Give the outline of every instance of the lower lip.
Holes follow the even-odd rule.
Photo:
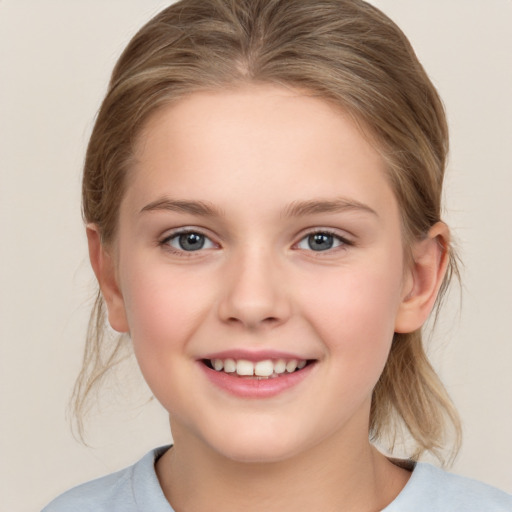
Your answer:
[[[203,362],[198,362],[208,379],[217,387],[237,397],[258,399],[269,398],[276,396],[294,387],[304,380],[311,372],[316,363],[311,363],[299,371],[291,373],[285,373],[275,378],[262,379],[252,378],[242,378],[234,374],[229,374],[222,371],[217,371],[208,367]]]

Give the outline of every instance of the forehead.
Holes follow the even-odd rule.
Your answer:
[[[342,144],[346,141],[345,147],[340,147],[346,154],[351,153],[350,148],[354,147],[360,155],[380,159],[375,142],[370,135],[371,131],[362,123],[357,121],[339,106],[312,93],[288,87],[283,87],[267,84],[260,85],[248,85],[232,89],[195,92],[162,107],[150,116],[137,139],[136,152],[140,157],[148,149],[147,144],[171,136],[177,144],[182,144],[184,139],[189,139],[189,135],[206,136],[202,139],[203,147],[216,145],[218,149],[238,138],[250,138],[256,143],[266,145],[297,141],[298,137],[303,137],[318,145],[324,142],[328,146],[334,139],[337,145]]]
[[[160,109],[148,120],[137,141],[135,149],[135,159],[127,195],[138,195],[139,202],[151,202],[158,191],[181,197],[193,195],[197,198],[223,202],[234,196],[241,197],[246,196],[248,206],[264,197],[277,203],[283,199],[306,200],[312,197],[331,195],[353,196],[355,200],[382,203],[394,199],[387,183],[385,164],[371,140],[364,135],[351,117],[328,102],[297,90],[272,86],[249,86],[236,90],[196,93]]]

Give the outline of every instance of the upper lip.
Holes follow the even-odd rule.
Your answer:
[[[217,359],[223,359],[246,360],[254,362],[265,360],[274,360],[281,359],[290,360],[294,359],[301,360],[307,360],[312,358],[302,356],[294,353],[276,350],[258,350],[236,349],[231,349],[207,354],[199,359],[208,359],[212,360]]]

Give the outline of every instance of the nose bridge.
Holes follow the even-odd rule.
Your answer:
[[[270,324],[274,325],[284,322],[290,314],[290,306],[284,284],[282,263],[269,247],[257,244],[252,244],[238,249],[227,262],[225,286],[219,309],[221,320],[244,325],[251,328]]]

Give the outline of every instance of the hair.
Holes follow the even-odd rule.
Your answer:
[[[150,116],[158,109],[197,91],[226,90],[250,84],[271,84],[296,88],[339,106],[370,134],[386,162],[389,179],[400,208],[405,247],[426,235],[431,227],[440,220],[442,185],[448,149],[448,129],[442,102],[404,34],[390,19],[377,9],[361,0],[181,0],[159,13],[134,36],[115,65],[106,96],[99,111],[86,153],[82,195],[84,220],[97,226],[103,244],[107,246],[115,241],[119,207],[126,188],[135,140]],[[397,431],[406,429],[414,443],[409,457],[416,459],[424,452],[431,452],[443,463],[445,446],[451,434],[455,432],[451,453],[454,458],[460,444],[460,423],[452,402],[425,354],[421,331],[395,335],[386,366],[373,392],[370,417],[370,437],[372,441],[389,440],[393,450]],[[105,306],[99,291],[90,319],[82,370],[76,383],[73,398],[81,435],[83,414],[87,409],[87,398],[114,365],[123,357],[125,341],[107,339]],[[442,248],[448,252],[448,269],[438,299],[437,307],[452,276],[458,276],[456,257],[449,242]]]

